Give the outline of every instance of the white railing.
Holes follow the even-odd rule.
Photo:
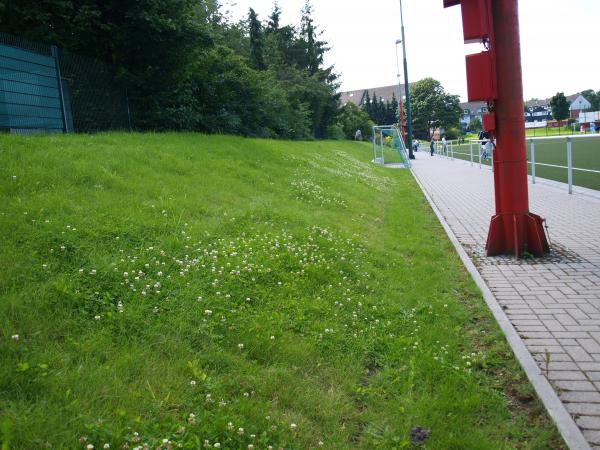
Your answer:
[[[574,139],[599,138],[600,136],[592,134],[556,136],[540,137],[527,137],[526,140],[529,144],[530,148],[530,159],[528,163],[531,167],[531,180],[534,185],[536,182],[536,167],[540,166],[558,168],[567,170],[567,182],[569,195],[573,193],[573,172],[575,171],[600,174],[600,170],[582,168],[573,166],[572,157],[572,144]],[[560,139],[566,140],[567,166],[537,162],[535,158],[535,142],[542,140],[555,140]],[[487,141],[477,140],[469,140],[469,153],[455,151],[454,147],[459,144],[452,141],[448,141],[448,152],[445,154],[439,141],[435,152],[452,160],[454,159],[454,154],[468,156],[472,167],[474,163],[474,144],[476,143],[479,168],[482,168],[482,161],[483,149],[481,143]],[[490,155],[491,167],[493,172],[493,150]]]

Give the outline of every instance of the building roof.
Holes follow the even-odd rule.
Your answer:
[[[550,103],[551,98],[547,98],[545,99],[532,99],[525,102],[525,106],[531,107],[536,106],[548,106]],[[580,95],[579,93],[575,93],[577,94],[573,94],[566,96],[567,101],[571,102],[571,103],[577,99]]]
[[[389,86],[384,86],[362,89],[351,91],[341,92],[340,101],[342,105],[344,105],[349,102],[353,102],[359,106],[363,103],[365,91],[368,91],[370,96],[376,95],[377,98],[382,98],[384,102],[387,101],[392,101],[393,94],[397,100],[399,97],[399,85],[391,85]],[[402,90],[404,90],[404,85],[400,85]]]
[[[586,98],[581,95],[578,95],[571,103],[569,109],[573,111],[582,110],[588,109],[591,108],[591,104]]]
[[[397,100],[399,97],[399,89],[398,85],[387,85],[389,86],[384,86],[360,89],[351,91],[340,92],[340,103],[343,105],[351,101],[361,107],[364,99],[365,91],[368,91],[371,97],[374,93],[378,98],[382,97],[384,101],[392,101],[392,93],[394,93]],[[486,106],[486,102],[463,102],[459,104],[462,110],[469,109],[474,115],[481,107]],[[530,107],[540,106],[543,107],[548,107],[551,98],[547,98],[545,99],[533,99],[525,102],[525,106]],[[580,95],[579,93],[566,96],[568,102],[573,103]],[[404,85],[401,85],[402,92],[404,92]]]

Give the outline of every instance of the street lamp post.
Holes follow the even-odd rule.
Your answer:
[[[407,64],[405,42],[405,38],[403,21],[402,4],[402,0],[399,0],[401,20],[401,37],[403,53],[404,78],[405,88],[405,103],[406,107],[407,129],[407,135],[406,144],[408,148],[409,152],[409,159],[415,159],[413,152],[412,145],[412,125],[411,110],[409,90],[409,86]]]
[[[405,124],[404,119],[403,98],[401,82],[401,77],[399,65],[399,60],[398,55],[397,46],[402,40],[396,40],[396,46],[395,44],[397,67],[397,71],[398,89],[399,87],[398,94],[398,107],[399,121],[401,128],[402,138],[406,143]]]

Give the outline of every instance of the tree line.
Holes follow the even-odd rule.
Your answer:
[[[459,129],[459,123],[462,113],[459,96],[447,93],[440,82],[432,78],[426,78],[410,84],[409,88],[412,114],[411,121],[414,138],[429,139],[437,128],[443,128],[448,136],[454,138],[458,137]],[[386,125],[400,123],[400,118],[398,112],[398,102],[393,92],[391,101],[384,101],[381,97],[377,98],[376,92],[371,93],[364,91],[360,108],[351,101],[343,106],[340,122],[345,135],[351,137],[356,129],[361,129],[363,136],[371,136],[371,127],[375,124]],[[405,114],[404,119],[406,125],[407,118]]]
[[[336,123],[339,113],[338,76],[331,67],[324,67],[323,57],[328,48],[313,20],[311,2],[307,0],[296,26],[280,24],[281,10],[276,1],[269,17],[263,22],[251,8],[246,19],[233,24],[223,12],[219,0],[30,0],[0,1],[0,30],[34,41],[56,45],[65,50],[110,63],[116,67],[119,79],[127,85],[135,128],[142,130],[191,130],[237,134],[251,136],[293,138],[324,138],[336,133]]]

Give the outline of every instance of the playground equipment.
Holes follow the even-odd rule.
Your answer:
[[[462,11],[464,43],[482,43],[486,51],[466,56],[468,101],[486,101],[489,113],[483,116],[483,128],[497,141],[493,163],[496,213],[491,220],[486,246],[487,255],[514,254],[517,258],[526,252],[539,257],[550,250],[543,226],[544,219],[529,212],[527,178],[527,166],[525,144],[525,129],[523,119],[523,94],[517,0],[443,0],[444,8],[460,4]]]
[[[397,168],[410,168],[411,165],[408,151],[400,133],[396,125],[373,126],[373,153],[374,157],[373,162],[386,167]],[[379,144],[377,141],[379,136]],[[386,151],[386,146],[388,150]],[[387,152],[387,161],[386,159]]]

